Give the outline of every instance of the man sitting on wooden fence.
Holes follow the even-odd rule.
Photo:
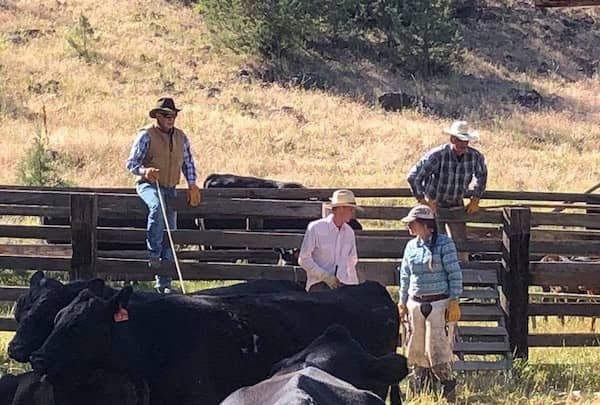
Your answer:
[[[167,243],[163,244],[163,235],[165,228],[165,223],[161,209],[158,192],[159,188],[164,200],[176,198],[176,186],[179,182],[182,170],[188,184],[188,201],[190,205],[197,206],[200,202],[200,191],[196,183],[196,170],[188,138],[184,132],[174,126],[178,111],[172,98],[160,98],[156,107],[150,110],[149,116],[156,119],[156,123],[143,128],[138,134],[126,164],[128,170],[135,175],[139,176],[136,187],[137,192],[149,209],[147,224],[147,246],[149,254],[149,265],[151,269],[161,268],[161,261],[168,262],[173,262],[173,253]],[[157,274],[155,286],[159,292],[170,293],[171,279]],[[167,213],[167,221],[170,229],[176,229],[177,217],[175,211],[166,207]]]
[[[355,217],[356,203],[354,194],[349,190],[336,190],[330,199],[331,203],[327,205],[333,211],[327,217],[311,222],[307,228],[299,255],[299,264],[307,272],[307,280],[306,289],[310,292],[337,288],[342,284],[358,284],[358,277],[356,269],[358,258],[354,231],[347,223]]]
[[[445,209],[451,210],[464,207],[464,196],[474,178],[475,180],[474,188],[470,201],[465,210],[470,214],[476,213],[479,209],[479,201],[486,188],[487,178],[487,169],[483,154],[469,146],[469,142],[478,139],[477,131],[470,131],[467,121],[455,121],[450,128],[443,132],[450,135],[450,143],[439,146],[426,153],[416,165],[411,168],[407,179],[413,195],[419,203],[429,206],[439,218],[440,210]],[[440,224],[440,231],[444,232],[444,227],[451,238],[456,242],[466,239],[466,223],[452,223]],[[461,252],[460,259],[464,261],[468,261],[468,252]]]

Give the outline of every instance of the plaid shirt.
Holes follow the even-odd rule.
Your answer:
[[[471,182],[475,178],[474,189],[472,195],[480,198],[485,190],[487,179],[487,169],[484,157],[480,152],[470,146],[460,158],[452,151],[451,144],[446,144],[430,150],[410,171],[407,179],[410,185],[412,193],[417,199],[425,197],[446,206],[460,205]]]
[[[144,169],[142,162],[148,151],[150,143],[150,137],[147,130],[143,129],[138,135],[131,149],[130,155],[126,163],[126,167],[132,174],[140,176],[142,175],[142,169]],[[197,179],[195,164],[192,156],[191,149],[187,135],[184,135],[184,160],[182,166],[182,171],[186,180],[189,185],[195,184]]]

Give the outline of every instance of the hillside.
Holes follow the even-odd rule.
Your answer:
[[[42,106],[46,106],[50,142],[64,178],[79,186],[128,186],[133,180],[123,167],[136,130],[148,122],[147,112],[160,95],[173,95],[184,110],[176,123],[190,135],[201,179],[212,172],[229,172],[303,182],[309,186],[404,187],[407,169],[428,149],[447,140],[440,132],[455,117],[465,117],[480,129],[481,141],[476,145],[488,158],[490,189],[581,191],[600,181],[600,24],[600,8],[538,11],[528,1],[467,1],[456,11],[465,37],[466,59],[461,71],[448,77],[423,80],[391,72],[368,55],[346,57],[343,49],[333,53],[339,57],[307,62],[327,82],[325,89],[305,90],[276,82],[267,84],[252,74],[260,62],[214,48],[200,14],[179,2],[133,0],[127,2],[82,0],[28,1],[7,0],[0,2],[0,168],[0,184],[16,184],[17,166],[41,121]],[[434,108],[430,111],[384,112],[375,101],[384,92],[401,91],[421,96]],[[87,44],[92,55],[87,61],[69,44],[83,14],[94,31]]]

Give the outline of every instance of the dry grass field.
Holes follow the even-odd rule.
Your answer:
[[[424,80],[395,76],[383,67],[368,61],[349,60],[347,70],[355,72],[356,80],[339,87],[334,76],[328,90],[302,90],[278,84],[266,85],[256,80],[241,81],[237,73],[257,61],[214,48],[199,13],[176,2],[137,0],[125,2],[6,0],[0,5],[0,121],[3,129],[0,139],[0,184],[17,183],[16,167],[40,124],[41,107],[46,106],[51,149],[57,151],[62,176],[77,186],[128,186],[133,180],[123,167],[137,129],[149,122],[147,112],[160,95],[173,95],[184,110],[176,122],[191,138],[201,179],[211,172],[229,172],[298,181],[314,186],[404,187],[407,170],[427,149],[447,141],[441,131],[455,116],[467,118],[482,132],[477,146],[487,157],[490,172],[489,189],[568,191],[581,191],[598,182],[600,166],[600,81],[597,73],[584,74],[574,58],[593,65],[600,56],[592,41],[600,40],[600,23],[572,29],[572,37],[566,37],[564,23],[589,18],[595,23],[600,13],[595,9],[554,10],[544,14],[524,2],[484,3],[482,16],[463,21],[466,53],[463,70],[448,77]],[[376,105],[375,97],[385,92],[399,90],[421,95],[442,109],[440,115],[414,112],[386,113]],[[95,32],[88,39],[91,61],[80,58],[68,42],[83,14]],[[512,102],[510,92],[537,89],[545,99],[540,108],[526,108]]]
[[[0,0],[0,184],[18,184],[17,168],[41,123],[42,108],[46,110],[50,149],[56,152],[56,163],[62,177],[77,186],[126,186],[134,184],[124,165],[137,129],[150,122],[147,113],[159,96],[171,95],[183,110],[176,123],[191,139],[200,179],[215,171],[301,182],[311,187],[406,187],[405,175],[412,164],[428,149],[448,140],[440,131],[458,117],[472,121],[482,138],[475,146],[485,154],[490,172],[488,189],[580,192],[600,182],[600,7],[541,12],[525,1],[478,0],[479,7],[460,20],[465,42],[465,59],[461,71],[442,78],[424,79],[393,74],[385,67],[365,58],[323,62],[324,73],[330,84],[326,89],[304,90],[281,83],[264,83],[255,78],[241,79],[239,72],[259,65],[254,58],[215,48],[199,13],[177,1]],[[600,349],[533,349],[530,364],[517,364],[512,374],[462,375],[461,403],[542,404],[600,403]],[[427,102],[438,107],[435,114],[422,111],[385,112],[376,104],[377,95],[399,90],[424,97]],[[81,15],[86,17],[94,32],[87,38],[90,58],[81,58],[68,40],[75,37]],[[0,371],[19,372],[23,367],[6,359],[5,348],[11,334],[0,332]],[[543,96],[542,104],[527,108],[514,102],[514,94],[535,89]],[[586,332],[590,324],[570,318],[565,330]],[[556,320],[538,326],[540,332],[564,330]],[[413,404],[436,403],[435,398],[415,398]]]

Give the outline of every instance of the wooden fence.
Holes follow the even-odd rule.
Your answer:
[[[591,288],[600,288],[600,264],[592,261],[580,263],[547,263],[539,260],[543,255],[598,256],[600,250],[600,215],[586,212],[600,206],[600,196],[587,194],[488,191],[481,204],[495,207],[467,216],[462,210],[446,212],[443,219],[447,222],[468,220],[468,240],[457,244],[458,250],[471,252],[472,261],[462,265],[466,286],[485,286],[485,290],[465,289],[464,319],[473,321],[505,318],[511,352],[520,357],[526,357],[531,346],[563,346],[598,345],[600,335],[592,333],[567,335],[530,333],[528,318],[532,316],[600,316],[600,305],[593,303],[561,303],[529,302],[529,286],[566,286],[574,289],[581,285]],[[145,229],[97,226],[107,219],[144,219],[147,208],[130,189],[38,189],[0,186],[0,216],[34,217],[45,216],[70,218],[69,225],[25,225],[20,221],[0,224],[0,268],[19,270],[37,269],[68,272],[71,279],[83,279],[99,276],[109,280],[150,280],[154,276],[147,268],[144,251],[107,251],[98,249],[98,243],[144,241]],[[301,244],[302,232],[252,229],[240,230],[216,230],[182,229],[173,232],[175,240],[179,245],[182,272],[185,280],[244,280],[261,278],[303,280],[304,272],[296,266],[275,264],[279,254],[272,248],[297,248]],[[249,223],[260,226],[261,219],[272,218],[304,219],[322,217],[322,202],[334,189],[207,189],[202,191],[203,203],[197,208],[188,207],[182,196],[168,203],[179,210],[179,217],[252,218]],[[397,270],[404,247],[411,238],[399,221],[410,209],[409,205],[399,206],[398,199],[411,197],[408,189],[353,189],[360,201],[377,201],[376,205],[363,205],[358,217],[360,221],[379,220],[378,226],[357,232],[360,278],[378,281],[385,285],[397,285]],[[13,301],[25,289],[3,285],[0,289],[0,301]],[[14,330],[14,321],[0,318],[0,330]],[[484,305],[486,297],[498,296],[499,309]],[[228,250],[198,249],[198,246],[229,246]],[[47,244],[46,240],[71,241],[64,245]],[[551,212],[557,204],[569,212]],[[173,269],[161,268],[158,273],[173,274]]]

